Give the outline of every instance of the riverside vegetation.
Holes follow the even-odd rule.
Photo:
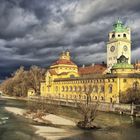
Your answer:
[[[0,86],[0,90],[5,94],[10,96],[21,97],[25,97],[27,96],[27,92],[29,88],[33,88],[35,91],[37,96],[38,94],[39,96],[40,90],[40,83],[43,78],[45,73],[45,69],[41,68],[37,66],[31,66],[29,70],[25,70],[23,66],[20,67],[20,68],[15,71],[15,72],[11,74],[11,77],[7,78],[2,82]]]

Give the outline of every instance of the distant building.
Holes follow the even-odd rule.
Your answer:
[[[28,97],[31,97],[36,96],[35,90],[33,88],[29,88],[31,89],[28,89]]]
[[[139,64],[135,65],[135,66],[131,64],[131,35],[130,28],[125,27],[122,22],[118,20],[113,26],[113,30],[109,34],[109,41],[107,44],[107,66],[104,64],[92,64],[91,66],[87,66],[79,67],[71,60],[69,51],[62,52],[58,60],[50,66],[50,69],[46,72],[45,79],[41,84],[40,93],[41,91],[41,96],[69,100],[84,100],[88,97],[84,94],[90,90],[91,90],[91,95],[90,97],[93,102],[99,100],[100,102],[119,103],[120,101],[120,94],[122,94],[129,88],[138,88],[140,81],[140,75]]]

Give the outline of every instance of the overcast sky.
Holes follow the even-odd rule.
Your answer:
[[[119,18],[124,22],[126,26],[130,26],[132,31],[132,60],[134,63],[134,59],[140,59],[140,0],[0,0],[0,77],[3,78],[16,69],[21,65],[28,67],[31,65],[38,65],[43,67],[47,67],[56,60],[63,49],[69,49],[71,53],[73,59],[78,65],[95,63],[99,63],[106,60],[106,43],[108,39],[108,32],[112,30],[112,26],[115,21]]]

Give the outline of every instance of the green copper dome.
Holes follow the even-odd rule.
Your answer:
[[[112,69],[132,69],[135,67],[133,66],[134,65],[128,64],[128,58],[127,58],[123,55],[121,55],[120,58],[117,59],[117,63],[113,65]]]
[[[118,19],[113,26],[113,31],[116,32],[124,32],[128,31],[128,28],[124,26],[124,24]]]
[[[119,64],[113,64],[115,65],[111,68],[116,69],[133,69],[134,68],[133,65],[125,63],[121,63]]]

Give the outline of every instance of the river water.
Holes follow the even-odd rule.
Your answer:
[[[26,103],[23,101],[11,100],[5,99],[7,100],[0,100],[0,140],[43,140],[43,138],[38,137],[40,136],[35,135],[35,130],[29,125],[29,121],[28,121],[23,118],[19,116],[16,116],[11,113],[6,112],[4,109],[5,106],[9,106],[14,107],[24,108],[26,107]]]
[[[128,116],[123,116],[115,114],[107,113],[98,113],[97,118],[96,116],[95,123],[96,123],[100,126],[102,126],[102,129],[96,130],[85,131],[74,128],[75,129],[70,131],[78,131],[77,135],[74,134],[73,136],[65,138],[60,139],[63,140],[139,140],[140,138],[140,118],[135,118]],[[19,116],[15,116],[12,114],[5,111],[3,107],[8,106],[24,108],[26,107],[26,105],[25,101],[21,101],[6,99],[4,100],[0,100],[0,134],[0,140],[42,140],[44,139],[36,135],[35,134],[35,130],[30,126],[30,122],[23,118]],[[3,121],[1,118],[5,118]]]

